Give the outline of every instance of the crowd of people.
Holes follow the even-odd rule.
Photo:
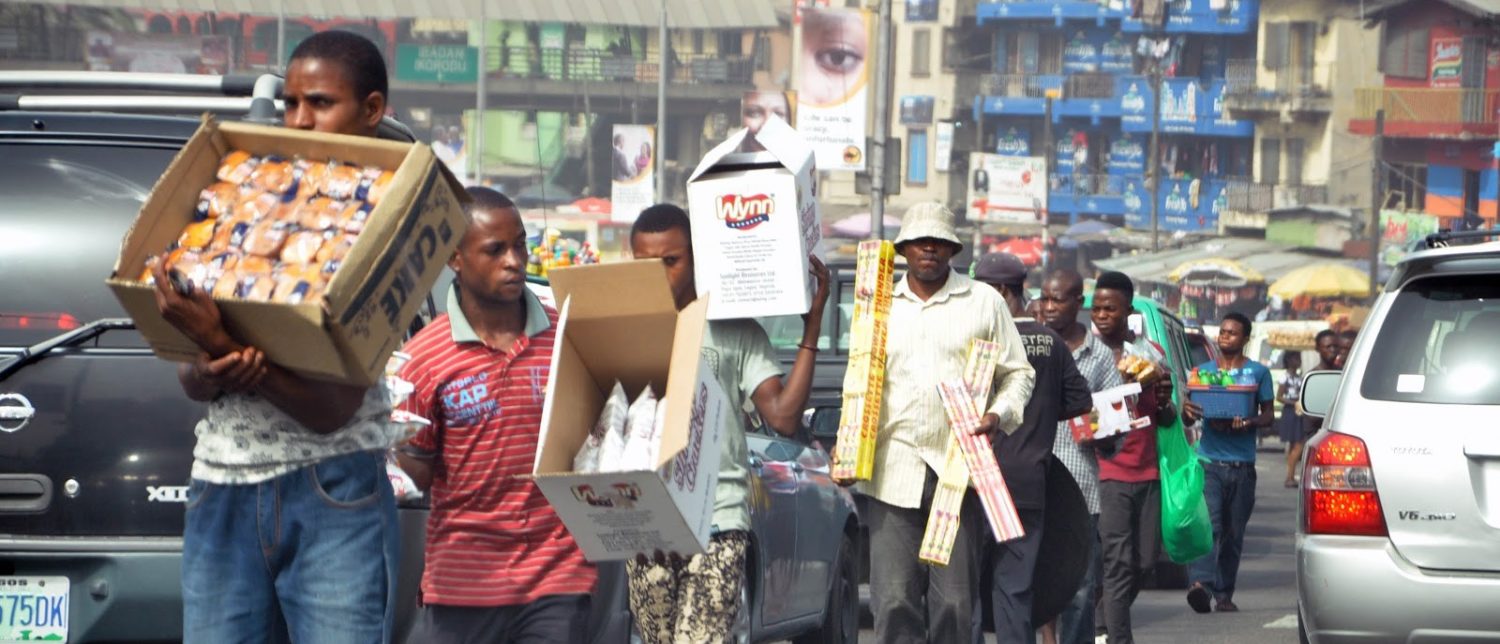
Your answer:
[[[963,247],[951,211],[935,202],[908,209],[894,246],[907,262],[891,304],[885,391],[872,478],[857,487],[868,498],[872,605],[878,642],[982,642],[980,580],[988,577],[996,634],[1000,642],[1132,642],[1131,608],[1156,563],[1161,537],[1157,428],[1197,426],[1215,548],[1191,566],[1190,607],[1199,612],[1238,610],[1233,601],[1246,524],[1255,505],[1256,432],[1272,425],[1273,401],[1296,401],[1299,370],[1274,387],[1267,369],[1243,354],[1253,323],[1239,314],[1226,315],[1217,338],[1224,357],[1200,368],[1247,370],[1257,382],[1255,417],[1207,420],[1190,398],[1178,409],[1169,377],[1142,389],[1136,406],[1147,427],[1106,439],[1076,441],[1066,422],[1090,413],[1094,394],[1122,384],[1118,363],[1127,355],[1166,365],[1163,346],[1131,327],[1135,287],[1124,273],[1104,273],[1095,282],[1088,325],[1083,324],[1084,278],[1064,268],[1042,275],[1040,300],[1027,302],[1027,267],[1010,255],[985,255],[969,277],[951,264]],[[385,471],[391,409],[384,383],[368,388],[312,381],[280,367],[225,326],[210,295],[178,291],[159,273],[156,298],[165,319],[199,345],[201,356],[178,370],[186,395],[209,405],[198,427],[183,546],[184,640],[190,642],[290,640],[338,644],[390,641],[397,594],[398,534],[394,499]],[[415,386],[404,407],[433,423],[395,448],[400,465],[431,499],[417,622],[408,642],[583,642],[597,574],[531,479],[559,314],[526,288],[527,240],[518,208],[503,193],[471,187],[468,226],[448,266],[455,274],[445,311],[407,342],[400,377]],[[709,546],[702,554],[642,553],[628,565],[629,606],[643,642],[723,642],[735,620],[750,535],[748,453],[743,414],[726,414]],[[948,566],[928,566],[916,557],[952,433],[936,384],[961,375],[974,340],[998,343],[1000,358],[978,432],[989,435],[1026,536],[996,545],[973,489],[963,500],[958,537]],[[828,269],[813,257],[810,278],[817,288],[793,365],[783,370],[763,329],[751,319],[709,322],[700,353],[736,409],[754,410],[775,432],[793,436],[809,396],[830,279]],[[357,35],[333,31],[310,36],[291,54],[285,85],[287,127],[372,136],[385,111],[386,77],[379,49]],[[1032,623],[1033,582],[1051,572],[1038,560],[1047,509],[1046,471],[1055,455],[1081,489],[1088,517],[1085,573],[1065,611],[1049,624]],[[660,203],[641,212],[628,237],[634,257],[662,262],[678,309],[696,299],[690,217],[681,207]],[[1316,338],[1321,369],[1339,369],[1353,339],[1328,332]],[[1288,485],[1301,443],[1317,426],[1288,408]]]

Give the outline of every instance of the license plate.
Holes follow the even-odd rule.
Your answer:
[[[0,644],[43,641],[54,642],[66,642],[68,633],[69,578],[63,577],[34,577],[0,576]]]

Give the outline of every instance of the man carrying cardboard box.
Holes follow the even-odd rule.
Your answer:
[[[713,533],[706,553],[683,560],[673,554],[668,558],[657,552],[649,561],[644,553],[628,565],[630,606],[644,641],[650,644],[674,642],[717,642],[725,640],[736,616],[736,603],[744,578],[750,519],[748,507],[748,450],[743,412],[750,402],[771,428],[786,436],[795,436],[810,391],[824,308],[828,297],[829,272],[819,260],[811,258],[817,289],[811,310],[804,317],[804,335],[791,374],[783,384],[778,362],[764,329],[752,320],[723,320],[709,322],[701,354],[729,398],[728,424],[721,445],[720,467],[714,503]],[[676,304],[679,310],[697,299],[691,227],[687,213],[675,205],[660,204],[644,209],[632,227],[631,246],[635,259],[662,259]]]
[[[181,385],[191,399],[208,403],[206,417],[198,424],[183,543],[184,642],[266,641],[288,637],[297,642],[363,643],[388,642],[394,611],[399,536],[394,497],[384,469],[384,450],[391,441],[390,405],[384,387],[365,388],[309,380],[269,362],[261,351],[228,333],[212,298],[200,289],[178,290],[159,264],[154,271],[156,300],[163,317],[203,350],[196,362],[179,367]],[[333,31],[309,36],[291,55],[284,89],[286,126],[307,130],[373,136],[386,108],[387,76],[383,58],[372,42],[353,33]]]
[[[1000,292],[1025,346],[1027,358],[1036,373],[1033,391],[1027,402],[1022,423],[1014,433],[994,437],[994,452],[1027,534],[1021,538],[992,546],[992,601],[995,631],[998,642],[1033,642],[1038,625],[1032,623],[1033,581],[1042,542],[1044,513],[1059,511],[1046,506],[1047,470],[1060,421],[1085,415],[1093,408],[1092,392],[1059,335],[1026,314],[1025,282],[1029,271],[1018,258],[1005,252],[983,255],[975,270],[975,279]],[[976,642],[984,641],[975,614]]]
[[[535,642],[583,644],[596,573],[529,475],[538,446],[543,405],[556,337],[558,312],[542,303],[525,284],[528,250],[525,227],[514,204],[506,196],[486,188],[470,188],[469,226],[448,266],[456,275],[448,294],[448,311],[423,328],[403,349],[411,356],[399,376],[415,386],[405,408],[433,421],[397,453],[401,464],[421,489],[432,491],[417,624],[407,641],[416,644],[480,642]]]
[[[874,475],[862,489],[872,497],[868,513],[872,562],[871,585],[878,642],[958,642],[971,638],[972,593],[978,580],[977,539],[990,538],[985,516],[972,489],[966,494],[960,514],[960,530],[948,566],[929,568],[916,557],[952,434],[937,384],[963,377],[971,343],[977,339],[998,343],[1003,351],[994,379],[998,386],[994,401],[979,401],[987,411],[978,431],[1013,433],[1019,426],[1035,379],[1020,335],[999,294],[951,268],[951,258],[963,248],[954,229],[954,214],[936,202],[918,204],[907,211],[895,245],[908,262],[908,271],[895,288],[889,322],[888,351],[881,427],[877,436]]]

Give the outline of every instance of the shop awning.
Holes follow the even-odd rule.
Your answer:
[[[288,16],[351,17],[384,19],[421,18],[472,20],[483,18],[530,22],[550,22],[633,27],[654,27],[659,25],[660,0],[262,0],[45,0],[42,4],[145,9],[161,11],[193,11],[249,14],[274,16],[281,12]],[[776,6],[771,0],[666,0],[669,27],[683,29],[722,29],[773,28],[778,25]]]
[[[1164,284],[1176,284],[1170,277],[1174,270],[1190,262],[1212,258],[1231,260],[1258,273],[1268,282],[1273,282],[1296,269],[1315,263],[1328,262],[1342,264],[1358,269],[1366,265],[1356,260],[1332,258],[1257,239],[1221,238],[1201,242],[1180,248],[1152,254],[1148,252],[1118,256],[1093,262],[1101,269],[1121,271],[1137,281]]]

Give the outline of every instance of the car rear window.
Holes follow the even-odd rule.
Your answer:
[[[836,307],[826,307],[817,344],[820,350],[828,350],[832,345],[832,337],[835,332],[835,317],[839,320],[839,333],[838,348],[842,351],[847,350],[849,345],[849,323],[853,309],[853,286],[851,281],[843,285],[842,292],[837,300],[833,301]],[[802,340],[804,324],[800,315],[758,317],[756,321],[766,330],[773,348],[779,351],[795,351]]]
[[[30,345],[96,319],[126,315],[103,282],[111,274],[121,241],[147,195],[177,150],[159,147],[65,143],[31,143],[0,141],[0,234],[0,275],[4,276],[4,287],[0,289],[0,346]],[[116,346],[141,344],[136,333],[113,334],[100,342]]]
[[[1419,403],[1500,405],[1500,281],[1493,275],[1479,276],[1431,277],[1416,282],[1397,293],[1375,342],[1361,388],[1362,396],[1370,399]]]

